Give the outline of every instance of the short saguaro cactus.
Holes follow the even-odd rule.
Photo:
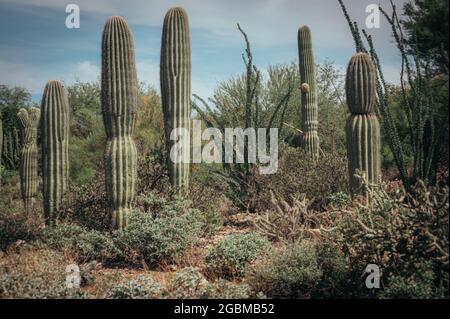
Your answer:
[[[376,185],[380,182],[381,176],[381,149],[380,127],[378,119],[375,113],[376,101],[376,72],[374,64],[368,54],[364,53],[358,53],[353,55],[348,65],[346,77],[346,96],[349,109],[351,113],[347,121],[346,130],[347,142],[348,164],[350,184],[353,193],[358,191],[361,187],[361,179],[356,174],[364,175],[365,180],[370,184]]]
[[[38,127],[40,119],[40,108],[32,107],[28,110],[22,107],[18,112],[17,117],[21,126],[23,142],[21,151],[20,168],[20,177],[21,193],[24,205],[26,211],[29,211],[37,195],[38,183],[38,157],[37,134]]]

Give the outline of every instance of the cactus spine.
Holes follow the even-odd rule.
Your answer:
[[[376,97],[376,72],[375,67],[369,55],[365,53],[358,53],[352,56],[347,69],[346,80],[346,93],[347,103],[351,114],[348,118],[346,128],[349,176],[350,180],[350,186],[353,192],[357,191],[361,186],[360,179],[354,175],[358,171],[364,175],[367,182],[371,184],[379,184],[381,176],[381,159],[380,150],[381,146],[379,121],[375,113]]]
[[[191,73],[190,40],[188,19],[187,14],[183,8],[177,7],[171,9],[166,13],[163,26],[162,37],[160,71],[162,102],[164,116],[166,143],[168,148],[169,154],[176,141],[171,140],[170,136],[173,129],[184,129],[190,132],[190,117],[191,107],[190,103]],[[172,185],[178,190],[182,192],[187,192],[189,181],[189,134],[176,144],[181,147],[181,153],[178,153],[176,162],[169,156],[168,165],[169,176]]]
[[[132,137],[136,120],[137,90],[137,80],[133,39],[131,31],[125,19],[114,15],[106,20],[102,38],[102,78],[101,82],[103,119],[107,137],[107,143],[105,151],[105,172],[106,188],[110,209],[112,229],[121,229],[127,226],[128,218],[134,196],[137,171],[137,150]]]
[[[301,144],[307,153],[311,155],[313,159],[317,159],[319,156],[319,150],[318,123],[318,110],[315,73],[315,66],[312,46],[310,29],[306,26],[302,26],[298,31],[298,40],[299,66],[301,86],[301,123],[303,134]]]
[[[20,163],[20,178],[21,192],[25,210],[28,211],[31,207],[37,194],[38,180],[38,174],[37,170],[38,162],[37,131],[40,118],[40,108],[32,107],[28,110],[22,107],[18,112],[17,117],[21,126],[23,140]]]
[[[56,217],[55,214],[60,208],[63,198],[68,186],[69,160],[68,156],[69,134],[69,108],[67,95],[63,85],[58,81],[49,81],[45,86],[41,107],[41,138],[42,160],[43,192],[44,210],[47,225],[53,223]]]

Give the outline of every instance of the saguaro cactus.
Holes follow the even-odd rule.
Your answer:
[[[24,108],[20,109],[17,115],[21,127],[23,140],[20,162],[20,178],[21,192],[25,210],[29,210],[37,194],[38,180],[38,174],[37,170],[38,160],[37,133],[40,117],[40,109],[32,106],[29,111]]]
[[[47,224],[52,224],[55,220],[55,212],[60,208],[63,198],[68,186],[69,160],[68,156],[69,134],[69,107],[66,92],[62,84],[58,81],[49,81],[44,90],[41,107],[41,139],[42,161],[43,190],[44,212]]]
[[[319,157],[319,139],[317,131],[318,131],[318,110],[315,73],[315,66],[312,46],[310,29],[306,26],[302,26],[298,31],[298,40],[299,66],[301,86],[301,126],[303,133],[301,143],[302,147],[315,159]]]
[[[190,122],[191,102],[190,98],[191,80],[191,67],[189,27],[187,14],[183,8],[177,7],[171,9],[166,13],[163,26],[162,37],[160,71],[162,102],[164,117],[166,142],[169,153],[168,168],[171,184],[178,190],[185,193],[188,189],[190,164],[189,163],[189,135],[178,142],[170,139],[171,133],[173,129],[184,129],[187,134],[190,130]],[[178,160],[175,161],[171,158],[170,153],[175,143],[180,147],[181,151],[178,155]]]
[[[366,181],[372,184],[378,184],[381,178],[380,131],[380,127],[377,116],[375,115],[376,95],[376,72],[375,67],[369,55],[365,53],[358,53],[352,56],[347,69],[346,82],[346,91],[347,103],[351,113],[348,119],[346,128],[347,140],[348,164],[350,181],[350,185],[353,192],[357,191],[361,186],[359,178],[354,174],[358,171],[365,176]]]
[[[136,120],[137,90],[137,79],[135,61],[135,54],[132,33],[125,19],[118,16],[114,16],[107,19],[104,28],[102,39],[102,77],[101,81],[102,109],[103,118],[107,139],[107,143],[104,156],[105,160],[105,172],[106,188],[110,209],[112,228],[121,229],[127,226],[128,218],[134,196],[137,171],[137,150],[132,137]]]

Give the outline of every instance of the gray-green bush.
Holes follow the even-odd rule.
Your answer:
[[[255,233],[239,233],[229,235],[208,250],[205,257],[205,261],[208,272],[212,275],[228,278],[237,278],[242,277],[249,262],[254,261],[263,250],[269,246],[269,242],[263,237]]]

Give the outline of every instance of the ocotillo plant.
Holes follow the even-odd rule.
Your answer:
[[[56,217],[55,214],[60,208],[64,194],[68,186],[69,160],[68,156],[69,134],[69,108],[67,95],[63,85],[58,81],[49,81],[44,90],[41,107],[41,139],[42,161],[43,192],[44,210],[47,225],[54,223]]]
[[[40,109],[32,106],[29,111],[24,108],[20,109],[17,115],[21,128],[23,141],[21,153],[20,166],[20,178],[21,192],[24,205],[26,212],[30,209],[37,194],[38,182],[38,156],[37,137],[37,133],[40,117]]]
[[[299,65],[301,88],[301,127],[303,132],[301,145],[315,160],[319,155],[319,139],[317,131],[318,129],[318,110],[316,86],[314,57],[313,54],[310,29],[305,25],[298,30],[298,43]]]
[[[188,19],[187,14],[183,8],[176,7],[170,9],[166,14],[163,25],[161,50],[160,73],[162,104],[164,116],[166,142],[168,149],[168,168],[170,180],[174,188],[182,192],[186,192],[188,188],[190,166],[187,160],[189,159],[189,135],[177,143],[181,148],[180,152],[169,156],[173,146],[176,141],[171,140],[171,134],[173,129],[185,129],[188,133],[190,128],[191,96],[190,98],[191,77],[190,39]]]
[[[346,129],[347,137],[348,165],[350,177],[350,185],[353,193],[361,187],[360,178],[354,174],[364,174],[366,181],[371,184],[378,184],[381,177],[381,162],[380,149],[381,145],[380,136],[380,127],[377,116],[375,115],[376,95],[376,69],[369,55],[365,53],[358,53],[353,55],[348,65],[346,77],[346,93],[347,103],[351,114],[348,120]]]
[[[112,228],[121,229],[127,226],[128,218],[134,197],[137,169],[137,150],[132,137],[136,120],[137,92],[137,81],[134,46],[132,33],[125,19],[117,16],[109,17],[105,24],[102,39],[102,76],[101,81],[102,111],[107,140],[105,152],[105,172],[106,188],[110,210]]]

